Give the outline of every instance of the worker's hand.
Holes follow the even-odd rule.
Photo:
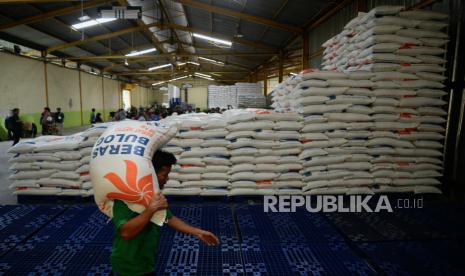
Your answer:
[[[219,244],[219,239],[212,233],[211,232],[200,229],[198,229],[195,234],[195,235],[198,239],[202,241],[206,244],[210,246],[217,245]]]
[[[167,209],[168,207],[168,203],[166,199],[163,194],[162,194],[158,192],[154,194],[147,208],[148,209],[153,212],[156,212],[160,210]]]

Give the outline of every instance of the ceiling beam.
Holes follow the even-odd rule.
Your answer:
[[[142,32],[146,37],[154,46],[157,50],[163,53],[165,53],[166,52],[164,48],[156,36],[147,28],[142,28],[141,30]],[[130,6],[127,0],[118,0],[118,2],[120,5],[121,6]],[[146,25],[144,21],[140,19],[137,19],[137,25],[140,27],[145,27]]]
[[[121,76],[140,75],[155,75],[153,76],[160,75],[164,75],[183,74],[193,74],[196,72],[201,73],[205,73],[214,74],[212,73],[221,74],[241,74],[248,73],[248,71],[202,71],[198,70],[194,71],[189,71],[178,70],[174,71],[169,71],[149,72],[139,72],[141,71],[135,72],[123,72],[118,74],[116,74]]]
[[[45,3],[64,2],[76,2],[73,0],[0,0],[0,4],[30,4]]]
[[[280,23],[270,19],[265,18],[243,13],[239,12],[229,9],[222,8],[217,6],[210,5],[195,1],[191,0],[173,0],[184,5],[199,9],[208,11],[213,13],[225,15],[231,17],[238,18],[242,20],[248,21],[278,29],[284,30],[292,33],[299,34],[303,32],[302,28],[294,26],[287,24]]]
[[[152,27],[165,28],[172,28],[181,30],[189,32],[193,32],[203,34],[220,38],[231,39],[230,37],[225,37],[224,35],[202,31],[202,30],[170,23],[166,23],[154,22],[155,23],[140,25],[140,26],[128,28],[113,32],[91,37],[86,38],[82,40],[78,40],[68,43],[52,46],[47,49],[47,53],[51,53],[51,52],[92,42],[107,39],[129,33],[148,29]],[[277,51],[277,48],[260,43],[238,38],[232,38],[233,41],[242,44],[271,51]]]
[[[126,60],[124,59],[131,60],[136,60],[140,61],[149,60],[155,60],[168,58],[175,57],[196,57],[201,56],[212,57],[221,56],[219,57],[228,56],[248,57],[253,56],[267,56],[274,55],[274,53],[244,53],[227,52],[223,53],[202,54],[182,53],[175,53],[165,54],[134,56],[127,56],[123,55],[117,56],[112,55],[96,56],[72,57],[68,58],[68,60],[73,61],[90,61],[113,60],[119,60],[117,59]],[[61,58],[49,58],[49,60],[61,60]]]
[[[19,20],[13,21],[13,22],[0,25],[0,31],[18,26],[22,25],[35,23],[41,21],[75,12],[80,11],[81,9],[81,5],[76,5],[70,7],[54,10],[36,15],[32,16]],[[89,8],[95,7],[113,1],[105,0],[94,0],[90,1],[86,1],[83,5],[84,9]],[[37,3],[37,1],[29,1],[33,2]]]

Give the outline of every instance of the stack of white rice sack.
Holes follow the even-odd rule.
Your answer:
[[[420,10],[410,11],[402,11],[403,6],[380,6],[367,13],[361,13],[346,25],[343,31],[323,44],[325,48],[322,66],[324,70],[334,70],[348,72],[357,71],[415,73],[421,79],[441,80],[441,78],[431,73],[440,73],[444,71],[442,67],[444,60],[437,55],[444,55],[444,47],[448,41],[448,36],[443,30],[448,26],[443,20],[448,18],[448,15],[436,12]]]
[[[266,108],[266,97],[262,93],[262,87],[260,83],[236,83],[235,86],[237,90],[237,108]]]
[[[177,162],[169,176],[170,179],[165,186],[164,194],[169,195],[203,195],[207,196],[220,195],[228,195],[229,177],[228,173],[230,168],[229,151],[227,147],[229,143],[225,138],[228,134],[226,128],[226,123],[221,114],[203,114],[188,114],[170,117],[166,120],[173,120],[179,122],[181,126],[180,131],[167,145],[164,150],[175,154]]]
[[[218,107],[223,108],[227,108],[230,106],[236,109],[237,105],[237,90],[236,86],[224,86],[208,85],[208,108],[214,108]]]
[[[93,194],[92,187],[90,180],[89,169],[90,156],[93,145],[106,128],[108,124],[100,124],[83,132],[68,136],[43,136],[33,139],[23,140],[7,151],[14,156],[9,159],[11,174],[10,179],[14,182],[9,186],[18,195],[54,195],[89,196]]]
[[[9,161],[11,165],[10,169],[13,173],[10,177],[13,182],[10,187],[15,190],[14,193],[18,195],[79,195],[86,196],[92,194],[90,182],[89,171],[90,151],[95,140],[79,135],[71,136],[43,136],[33,140],[22,141],[8,151],[14,155]]]
[[[231,189],[228,195],[256,195],[289,194],[301,193],[302,181],[299,172],[302,166],[298,156],[301,150],[299,139],[300,135],[298,131],[302,126],[299,115],[295,113],[276,113],[268,110],[256,109],[249,109],[245,110],[229,110],[224,114],[227,121],[227,128],[230,132],[226,139],[231,142],[229,146],[232,166],[230,172]]]
[[[270,94],[272,98],[272,102],[271,107],[277,112],[291,112],[289,95],[298,83],[301,82],[300,76],[296,75],[297,76],[292,76],[287,79],[283,82],[276,86],[274,90]]]

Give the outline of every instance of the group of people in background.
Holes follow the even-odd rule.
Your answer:
[[[62,135],[65,117],[64,113],[62,112],[60,107],[59,107],[55,110],[57,111],[52,113],[49,107],[44,107],[44,109],[41,115],[39,122],[42,127],[42,135]]]
[[[143,121],[157,121],[172,115],[179,115],[187,113],[200,113],[202,109],[198,108],[195,109],[190,105],[183,107],[179,105],[173,108],[155,104],[146,108],[142,107],[132,107],[127,110],[121,108],[116,111],[109,112],[108,122],[117,121],[128,119]],[[49,107],[44,107],[40,117],[39,122],[42,128],[42,135],[62,135],[65,119],[65,115],[59,106],[54,113]],[[31,128],[31,137],[35,137],[37,133],[37,126],[33,123],[23,122],[19,117],[20,108],[15,108],[11,110],[11,114],[5,120],[5,124],[8,134],[8,139],[14,141],[13,145],[17,144],[22,136],[24,135],[25,124],[29,124],[28,129]],[[95,108],[92,107],[89,120],[89,124],[103,123],[104,120],[101,113],[97,112]],[[203,113],[221,113],[227,110],[216,107],[217,108],[204,109]]]

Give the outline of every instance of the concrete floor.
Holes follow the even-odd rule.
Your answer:
[[[13,141],[2,141],[0,144],[0,205],[11,204],[17,204],[17,198],[12,192],[9,188],[12,181],[8,179],[11,173],[8,168],[11,166],[8,162],[12,155],[6,154],[7,150],[11,147]],[[83,126],[81,127],[69,128],[64,130],[63,133],[65,135],[70,135],[84,130],[90,127],[88,126]]]

